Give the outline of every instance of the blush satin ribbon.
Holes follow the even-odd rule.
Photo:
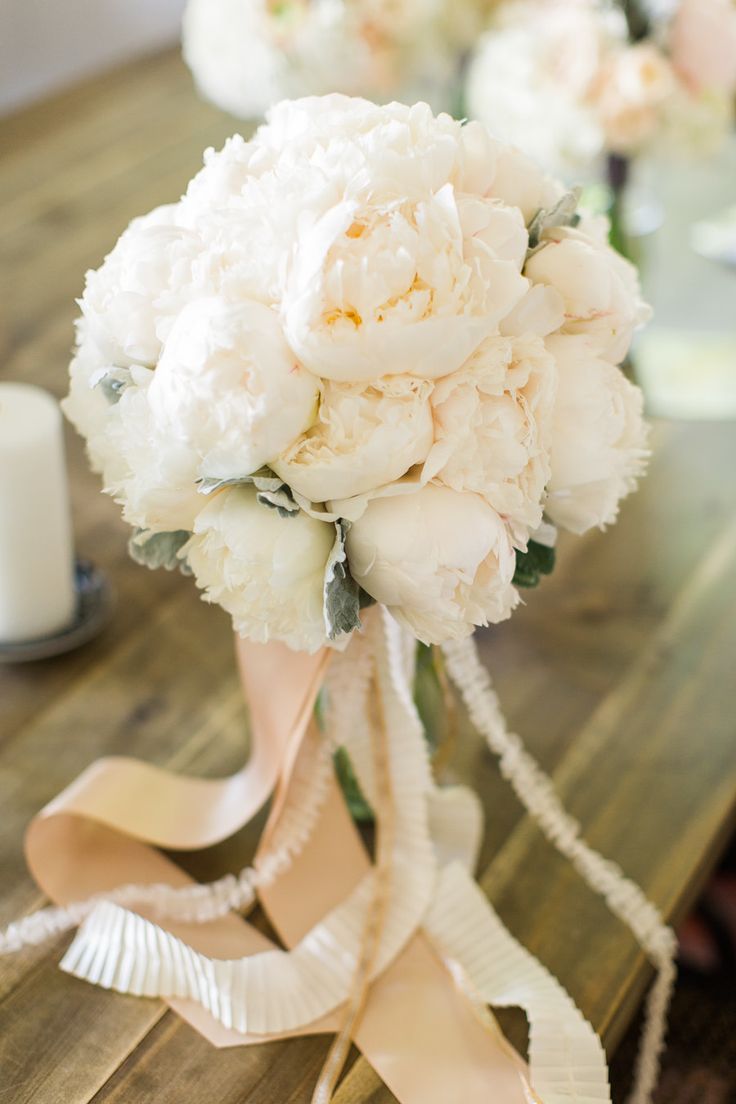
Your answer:
[[[509,934],[469,875],[479,828],[476,798],[463,788],[435,789],[411,692],[411,641],[384,611],[369,611],[365,632],[341,655],[295,653],[281,645],[237,642],[239,665],[251,716],[252,748],[248,766],[230,778],[215,782],[180,776],[125,758],[99,760],[35,818],[26,836],[26,859],[40,887],[59,905],[110,893],[123,884],[187,886],[191,879],[155,848],[198,849],[232,836],[272,797],[271,811],[256,857],[257,870],[294,837],[290,863],[258,889],[259,899],[287,951],[279,950],[235,912],[202,924],[162,918],[148,905],[128,909],[104,900],[85,919],[62,964],[72,974],[119,991],[161,997],[218,1048],[289,1036],[341,1030],[371,903],[375,870],[349,815],[330,766],[326,742],[314,719],[315,698],[326,680],[328,732],[334,743],[347,744],[363,789],[380,809],[369,751],[377,723],[385,723],[396,841],[390,856],[392,879],[367,1001],[354,1032],[355,1043],[402,1104],[485,1104],[490,1098],[501,1104],[603,1104],[610,1099],[604,1054],[596,1035],[556,980]],[[531,1022],[529,1068],[504,1039],[487,1005],[523,1006]],[[310,786],[319,790],[317,806],[307,809]],[[383,721],[377,722],[372,695],[379,696]]]

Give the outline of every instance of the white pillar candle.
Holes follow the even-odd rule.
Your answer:
[[[67,627],[73,620],[75,608],[73,545],[60,407],[51,395],[38,387],[17,383],[0,383],[0,643],[24,642],[51,635]]]

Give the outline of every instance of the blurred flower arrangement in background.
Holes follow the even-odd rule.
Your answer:
[[[478,118],[501,139],[513,142],[551,171],[570,179],[594,175],[606,153],[628,158],[655,148],[701,154],[717,147],[732,124],[736,89],[736,0],[351,0],[189,0],[183,23],[183,52],[202,94],[222,108],[245,119],[259,119],[279,99],[337,91],[378,100],[428,101],[433,109]]]
[[[262,116],[270,105],[281,99],[338,91],[382,101],[400,99],[408,103],[425,99],[433,108],[457,112],[463,62],[483,26],[484,0],[257,0],[189,0],[183,23],[183,52],[203,96],[240,118],[253,119]]]
[[[489,26],[469,61],[466,88],[467,113],[480,119],[495,133],[533,155],[549,169],[569,179],[593,175],[606,154],[628,158],[643,152],[706,153],[718,147],[732,125],[736,79],[736,4],[731,0],[695,0],[609,3],[604,0],[502,0],[493,7]]]

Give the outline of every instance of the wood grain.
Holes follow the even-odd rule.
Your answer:
[[[511,723],[554,777],[591,842],[622,864],[673,919],[689,905],[733,825],[736,776],[733,670],[736,645],[736,434],[733,425],[657,425],[651,473],[612,531],[562,545],[559,568],[508,624],[482,635],[482,648]],[[125,527],[86,466],[79,440],[68,434],[77,547],[107,570],[118,593],[117,615],[103,637],[75,654],[45,664],[0,669],[1,924],[42,903],[22,861],[22,833],[28,818],[91,760],[104,753],[123,751],[172,767],[212,775],[235,769],[247,752],[247,721],[236,678],[229,624],[221,611],[203,606],[191,584],[177,576],[148,573],[127,559]],[[167,54],[131,66],[0,122],[0,373],[63,393],[76,306],[85,268],[97,265],[130,218],[181,194],[208,144],[219,145],[237,124],[198,101],[179,58]],[[0,961],[0,1104],[136,1104],[140,1101],[307,1104],[327,1042],[316,1038],[217,1053],[160,1004],[103,993],[59,974],[61,942]],[[473,781],[483,799],[487,820],[481,882],[508,925],[562,980],[612,1048],[629,1020],[650,974],[627,933],[544,843],[500,778],[494,762],[466,721],[450,773]],[[254,828],[185,862],[195,875],[207,879],[242,864],[253,848]],[[356,1054],[336,1098],[340,1104],[384,1104],[395,1099]]]

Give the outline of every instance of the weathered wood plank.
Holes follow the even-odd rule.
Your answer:
[[[735,523],[724,532],[681,593],[658,632],[580,732],[555,774],[556,787],[584,826],[588,840],[618,861],[647,891],[668,917],[678,917],[713,860],[736,811],[736,766],[731,675],[736,647],[736,527]],[[625,997],[642,980],[641,961],[630,936],[584,888],[568,865],[552,853],[528,820],[521,823],[491,863],[481,883],[521,939],[556,971],[605,1037],[615,1044],[627,1012]],[[547,869],[547,880],[540,908],[540,871]]]
[[[220,1104],[308,1104],[328,1047],[328,1040],[324,1037],[218,1051],[214,1062],[212,1049],[200,1036],[169,1013],[153,1030],[145,1041],[93,1098],[93,1104],[121,1104],[132,1100],[155,1099],[156,1104],[179,1104],[183,1101],[213,1100]]]
[[[657,425],[652,466],[638,493],[623,504],[620,523],[606,532],[563,542],[556,572],[537,589],[508,623],[480,635],[482,656],[493,675],[506,715],[546,768],[551,770],[567,747],[576,741],[579,728],[647,644],[700,561],[734,515],[733,458],[736,454],[736,437],[728,427]],[[465,776],[475,778],[486,808],[488,831],[480,861],[483,867],[518,818],[518,805],[498,791],[496,767],[475,739],[466,739],[458,748],[460,769]]]

